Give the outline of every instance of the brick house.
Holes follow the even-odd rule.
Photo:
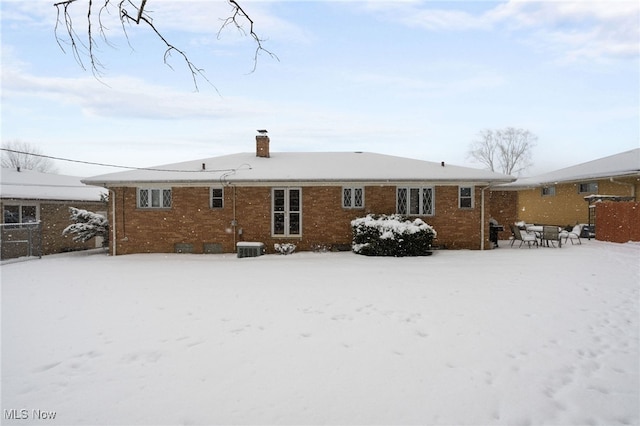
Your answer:
[[[492,206],[492,214],[505,224],[517,221],[564,226],[572,226],[577,224],[593,222],[594,208],[588,197],[595,196],[636,200],[640,187],[640,148],[628,151],[532,177],[521,178],[514,182],[494,187],[491,194]],[[503,208],[498,210],[500,204]]]
[[[420,217],[438,230],[437,244],[449,248],[481,249],[488,246],[489,193],[486,189],[492,185],[514,181],[513,177],[488,171],[405,158],[362,152],[286,153],[270,152],[270,138],[261,132],[256,138],[256,152],[235,154],[169,165],[143,170],[135,170],[92,177],[82,181],[87,184],[105,187],[110,191],[109,219],[111,231],[110,249],[112,254],[163,252],[221,253],[235,251],[238,241],[264,242],[268,252],[272,252],[274,243],[294,242],[301,251],[323,246],[328,249],[349,249],[352,237],[350,221],[370,213],[385,214],[398,213]]]
[[[2,246],[0,255],[2,259],[26,256],[29,252],[26,241],[28,224],[41,223],[41,237],[38,237],[39,251],[44,255],[96,247],[96,241],[81,243],[74,242],[71,236],[63,236],[62,232],[69,224],[69,206],[96,212],[106,212],[107,204],[101,200],[101,196],[107,194],[104,189],[84,185],[78,177],[36,172],[29,170],[20,171],[12,169],[2,168],[0,187],[0,207],[2,211]]]

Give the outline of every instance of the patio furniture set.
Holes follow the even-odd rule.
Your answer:
[[[583,225],[576,225],[569,231],[557,226],[551,225],[537,225],[525,224],[523,227],[516,224],[510,224],[510,228],[512,233],[511,248],[516,241],[520,241],[519,247],[526,243],[529,248],[533,245],[537,247],[545,246],[548,247],[556,247],[557,242],[558,248],[562,247],[563,242],[566,244],[570,239],[572,246],[577,240],[577,244],[582,244],[580,237],[582,231]]]

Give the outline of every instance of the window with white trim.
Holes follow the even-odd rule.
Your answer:
[[[360,209],[364,207],[364,188],[360,187],[343,187],[342,192],[342,208]]]
[[[434,205],[435,199],[433,187],[417,187],[413,188],[409,187],[399,187],[397,190],[397,213],[405,215],[425,215],[429,216],[434,215]]]
[[[172,202],[172,190],[167,188],[138,188],[137,206],[140,208],[171,208]]]
[[[459,209],[469,209],[473,208],[474,204],[474,190],[473,186],[460,186],[458,191]]]
[[[588,182],[586,183],[580,183],[579,186],[579,193],[584,193],[597,194],[598,192],[598,183],[596,182]]]
[[[302,201],[300,188],[274,188],[272,191],[272,235],[277,236],[301,236],[301,229],[302,212],[301,205]]]
[[[210,193],[210,207],[213,209],[219,209],[224,207],[224,192],[222,187],[218,188],[212,187]]]
[[[541,195],[544,196],[555,196],[556,194],[556,187],[554,186],[546,186],[541,188]]]
[[[36,205],[26,205],[18,204],[14,205],[8,204],[10,205],[5,204],[3,207],[3,223],[7,224],[30,223],[34,223],[38,221],[39,215],[38,209]]]

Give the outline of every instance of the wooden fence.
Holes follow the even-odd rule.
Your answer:
[[[599,240],[621,243],[625,243],[631,241],[640,241],[640,203],[636,202],[602,202],[596,203],[595,212],[595,219],[596,239]]]

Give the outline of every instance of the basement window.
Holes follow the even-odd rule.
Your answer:
[[[172,202],[172,190],[165,188],[138,188],[138,208],[148,208],[152,209],[159,208],[171,208]]]

